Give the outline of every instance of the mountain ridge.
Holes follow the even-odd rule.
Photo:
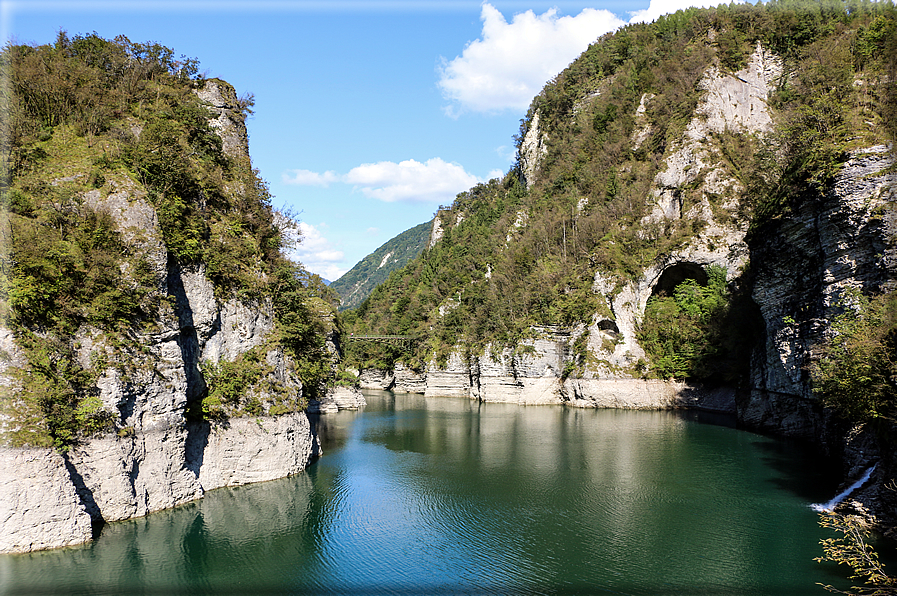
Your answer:
[[[345,274],[331,283],[330,287],[339,294],[341,299],[340,311],[356,307],[368,297],[375,287],[387,279],[392,272],[401,268],[427,248],[433,221],[431,220],[408,229],[389,240],[358,262]]]

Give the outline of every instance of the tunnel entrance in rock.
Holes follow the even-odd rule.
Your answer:
[[[597,327],[599,330],[609,332],[614,334],[618,334],[619,330],[615,322],[611,320],[607,319],[603,319],[597,323]]]
[[[688,279],[694,279],[700,286],[706,286],[708,281],[708,277],[706,272],[702,266],[695,263],[687,262],[680,262],[665,269],[658,280],[652,291],[651,297],[662,296],[672,296],[676,287],[684,281]]]

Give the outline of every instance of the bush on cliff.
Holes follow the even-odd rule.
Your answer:
[[[2,388],[2,410],[12,416],[7,426],[13,443],[51,445],[63,449],[83,436],[113,427],[116,420],[98,404],[96,381],[105,369],[114,367],[125,377],[141,367],[151,369],[145,334],[171,313],[164,272],[154,271],[145,254],[145,230],[120,230],[114,217],[102,207],[104,198],[124,188],[153,205],[171,268],[202,268],[213,283],[216,298],[274,302],[278,342],[297,364],[297,372],[309,392],[319,391],[330,373],[328,367],[313,360],[324,353],[324,328],[305,316],[305,326],[298,325],[288,312],[330,316],[334,302],[322,299],[312,277],[284,257],[286,238],[275,216],[267,186],[244,154],[225,154],[221,137],[208,123],[213,114],[195,92],[208,82],[198,73],[198,62],[157,43],[134,43],[122,35],[110,41],[93,34],[70,37],[61,31],[53,45],[7,45],[0,54],[0,65],[10,83],[0,88],[0,117],[4,124],[0,169],[1,242],[0,313],[2,324],[13,332],[21,361],[9,369],[15,386]],[[239,99],[226,82],[214,81],[224,95],[233,95],[230,117],[238,122],[251,112],[252,98]],[[74,337],[90,337],[90,354],[83,353]],[[230,378],[235,366],[221,365],[229,374],[210,374],[210,380]],[[296,409],[297,404],[274,400],[280,410]],[[288,290],[279,271],[290,269]]]
[[[857,291],[847,291],[840,302],[843,312],[831,322],[830,336],[824,344],[820,355],[811,369],[814,391],[821,396],[824,404],[833,408],[843,416],[854,421],[883,420],[894,422],[897,411],[897,292],[891,292],[869,298]]]
[[[897,23],[897,12],[891,2],[774,0],[759,5],[741,4],[680,11],[648,24],[633,24],[600,38],[536,96],[516,138],[519,157],[524,158],[523,143],[536,121],[547,149],[532,180],[522,180],[527,164],[518,162],[504,178],[471,188],[438,214],[445,232],[440,242],[382,283],[360,307],[342,317],[348,331],[360,334],[414,335],[424,339],[413,354],[387,354],[381,349],[350,346],[355,366],[378,366],[398,358],[414,364],[443,358],[458,346],[469,353],[480,353],[488,343],[515,347],[533,326],[589,324],[595,314],[612,318],[605,299],[591,291],[595,272],[623,282],[639,278],[645,269],[689,243],[708,226],[705,218],[684,216],[706,199],[716,221],[756,229],[769,220],[786,216],[798,201],[812,201],[831,180],[848,150],[886,141],[897,123],[897,36],[889,35]],[[704,141],[716,145],[725,161],[706,170],[726,169],[744,188],[727,196],[700,196],[700,179],[676,189],[681,217],[647,219],[654,206],[652,188],[669,155],[676,150],[702,96],[702,78],[712,64],[731,71],[743,67],[758,42],[784,59],[787,73],[769,102],[777,119],[777,132],[764,139],[730,131]],[[664,375],[743,379],[750,355],[747,341],[721,349],[698,348],[696,341],[687,341],[702,357],[668,354],[656,369]],[[753,313],[749,298],[740,293],[728,312]],[[678,330],[688,335],[695,325],[682,323]],[[717,337],[716,343],[735,343],[736,339]]]
[[[733,291],[726,282],[726,269],[718,266],[711,266],[706,269],[707,283],[703,286],[694,279],[686,279],[675,287],[672,296],[661,294],[649,299],[636,336],[651,362],[650,374],[660,378],[697,379],[737,385],[746,382],[750,352],[757,329],[752,329],[754,317],[750,309],[750,300],[739,290]]]

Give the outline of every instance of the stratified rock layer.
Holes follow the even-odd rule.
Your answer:
[[[97,396],[114,423],[117,432],[82,440],[63,456],[49,449],[0,447],[0,553],[21,552],[72,545],[91,540],[91,523],[111,522],[140,516],[202,497],[206,490],[283,477],[301,471],[318,450],[305,412],[232,419],[223,423],[186,423],[185,410],[204,396],[206,385],[199,364],[234,360],[249,349],[266,344],[274,327],[273,303],[219,297],[202,266],[180,266],[165,248],[157,215],[143,189],[127,176],[110,176],[108,195],[94,189],[83,194],[84,203],[111,215],[124,240],[142,252],[158,293],[165,297],[153,325],[133,331],[131,339],[140,348],[126,366],[109,366],[96,383]],[[247,137],[233,88],[223,81],[211,80],[197,94],[210,105],[215,118],[211,123],[222,137],[225,154],[248,163]],[[298,397],[303,389],[287,355],[273,343],[266,349],[265,359],[274,371],[270,380],[282,390]],[[116,356],[102,330],[82,325],[73,341],[77,360],[87,368],[96,354]],[[8,367],[23,365],[22,357],[9,330],[0,329],[0,346],[9,358],[0,359],[0,389],[16,392]],[[0,430],[8,422],[0,416]]]
[[[823,409],[810,391],[809,370],[814,350],[828,330],[830,321],[843,310],[839,303],[848,287],[873,293],[891,288],[897,279],[897,251],[891,241],[897,234],[897,224],[892,213],[897,197],[897,173],[887,171],[895,162],[889,147],[877,146],[853,154],[838,175],[832,188],[814,201],[807,201],[797,207],[789,218],[772,222],[763,228],[752,243],[751,260],[756,276],[753,295],[765,322],[765,345],[755,358],[752,373],[753,390],[738,403],[742,419],[752,427],[808,438],[823,436]]]
[[[23,552],[83,543],[91,538],[91,517],[82,503],[71,480],[63,457],[51,449],[0,449],[0,553]]]

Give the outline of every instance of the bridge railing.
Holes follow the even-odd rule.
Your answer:
[[[366,341],[396,345],[405,349],[410,349],[422,339],[414,336],[392,335],[356,335],[352,334],[344,337],[345,340],[356,342]]]

